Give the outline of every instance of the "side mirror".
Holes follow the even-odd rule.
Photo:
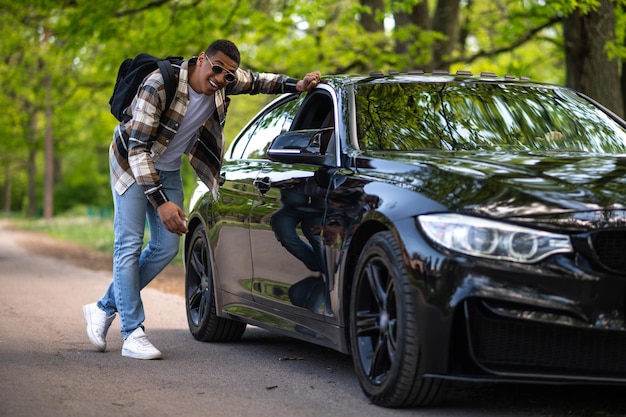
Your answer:
[[[325,133],[327,133],[334,128],[327,128],[323,129],[315,129],[294,131],[285,133],[278,136],[273,140],[267,152],[268,158],[274,162],[291,163],[309,163],[318,164],[322,163],[326,158],[321,149],[325,150],[326,144],[322,144],[322,139]]]

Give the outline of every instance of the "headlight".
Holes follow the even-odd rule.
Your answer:
[[[418,216],[417,220],[428,237],[445,248],[472,256],[526,263],[536,262],[553,254],[573,251],[569,237],[565,235],[552,233],[480,218],[449,213]]]

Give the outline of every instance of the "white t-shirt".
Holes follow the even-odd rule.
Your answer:
[[[190,100],[187,111],[179,128],[165,151],[161,156],[154,164],[156,170],[169,171],[175,171],[180,169],[182,161],[181,156],[185,153],[189,152],[192,146],[192,141],[195,137],[199,129],[214,112],[216,108],[213,95],[207,95],[195,92],[189,85],[189,94]]]

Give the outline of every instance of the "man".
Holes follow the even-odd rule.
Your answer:
[[[178,253],[180,236],[187,232],[186,217],[183,208],[183,190],[180,172],[181,156],[185,154],[201,180],[215,193],[224,146],[223,129],[229,99],[226,95],[263,93],[270,94],[313,90],[321,80],[319,70],[310,73],[300,80],[277,74],[254,73],[240,69],[240,54],[235,44],[227,40],[217,40],[198,56],[184,61],[180,66],[176,96],[168,109],[162,109],[165,102],[165,90],[163,76],[157,71],[148,76],[144,81],[127,112],[131,119],[118,125],[115,129],[109,155],[114,206],[114,225],[113,280],[104,295],[97,302],[83,306],[89,340],[101,351],[106,350],[106,334],[116,314],[120,314],[121,332],[124,337],[122,356],[140,359],[159,359],[163,355],[147,340],[142,323],[145,317],[140,292]],[[150,240],[146,247],[142,250],[146,217],[150,231]]]

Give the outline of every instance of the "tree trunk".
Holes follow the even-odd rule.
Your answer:
[[[622,59],[621,66],[620,89],[622,96],[622,100],[624,111],[626,113],[626,59]],[[626,117],[626,114],[622,115],[622,117]]]
[[[605,48],[607,42],[615,40],[614,12],[611,0],[601,0],[599,9],[584,16],[577,12],[567,17],[564,22],[565,53],[566,59],[566,85],[580,91],[601,103],[620,116],[624,118],[624,104],[620,86],[619,61],[615,59],[609,60]]]
[[[44,185],[44,194],[43,217],[48,219],[53,217],[53,211],[54,179],[55,175],[54,162],[53,119],[53,113],[51,95],[52,88],[51,81],[51,77],[48,71],[44,77],[44,91],[46,92],[45,117],[45,162]]]
[[[32,105],[26,102],[25,107],[28,118],[25,128],[28,146],[28,157],[27,161],[28,181],[28,189],[27,193],[28,197],[27,208],[27,216],[34,217],[37,215],[37,169],[37,150],[38,146],[37,142],[38,126],[38,120],[35,114],[36,113]]]
[[[28,152],[28,202],[27,215],[30,217],[35,217],[37,214],[37,200],[36,177],[37,170],[36,167],[36,150],[32,147]],[[35,129],[32,133],[36,135]]]
[[[383,0],[361,0],[361,5],[370,9],[371,13],[363,13],[361,16],[361,24],[364,29],[368,32],[373,33],[385,30],[384,29],[384,23],[377,20],[377,14],[384,12],[384,7]]]
[[[432,30],[442,33],[445,36],[445,40],[437,41],[433,46],[432,65],[433,69],[440,69],[445,70],[449,68],[442,68],[443,63],[449,60],[450,56],[453,51],[458,38],[458,26],[460,7],[460,0],[438,0],[432,23]]]
[[[402,32],[402,29],[412,25],[424,31],[430,30],[430,18],[429,14],[428,1],[424,0],[413,6],[410,13],[402,12],[395,12],[394,17],[396,32]],[[401,58],[406,57],[407,69],[416,69],[419,65],[420,69],[424,67],[424,63],[420,62],[414,51],[411,51],[411,47],[415,42],[414,38],[411,36],[406,39],[397,39],[395,45],[395,53]]]
[[[4,201],[5,199],[4,210],[6,214],[10,213],[11,209],[11,182],[10,169],[8,163],[5,167],[5,172],[4,195]]]

